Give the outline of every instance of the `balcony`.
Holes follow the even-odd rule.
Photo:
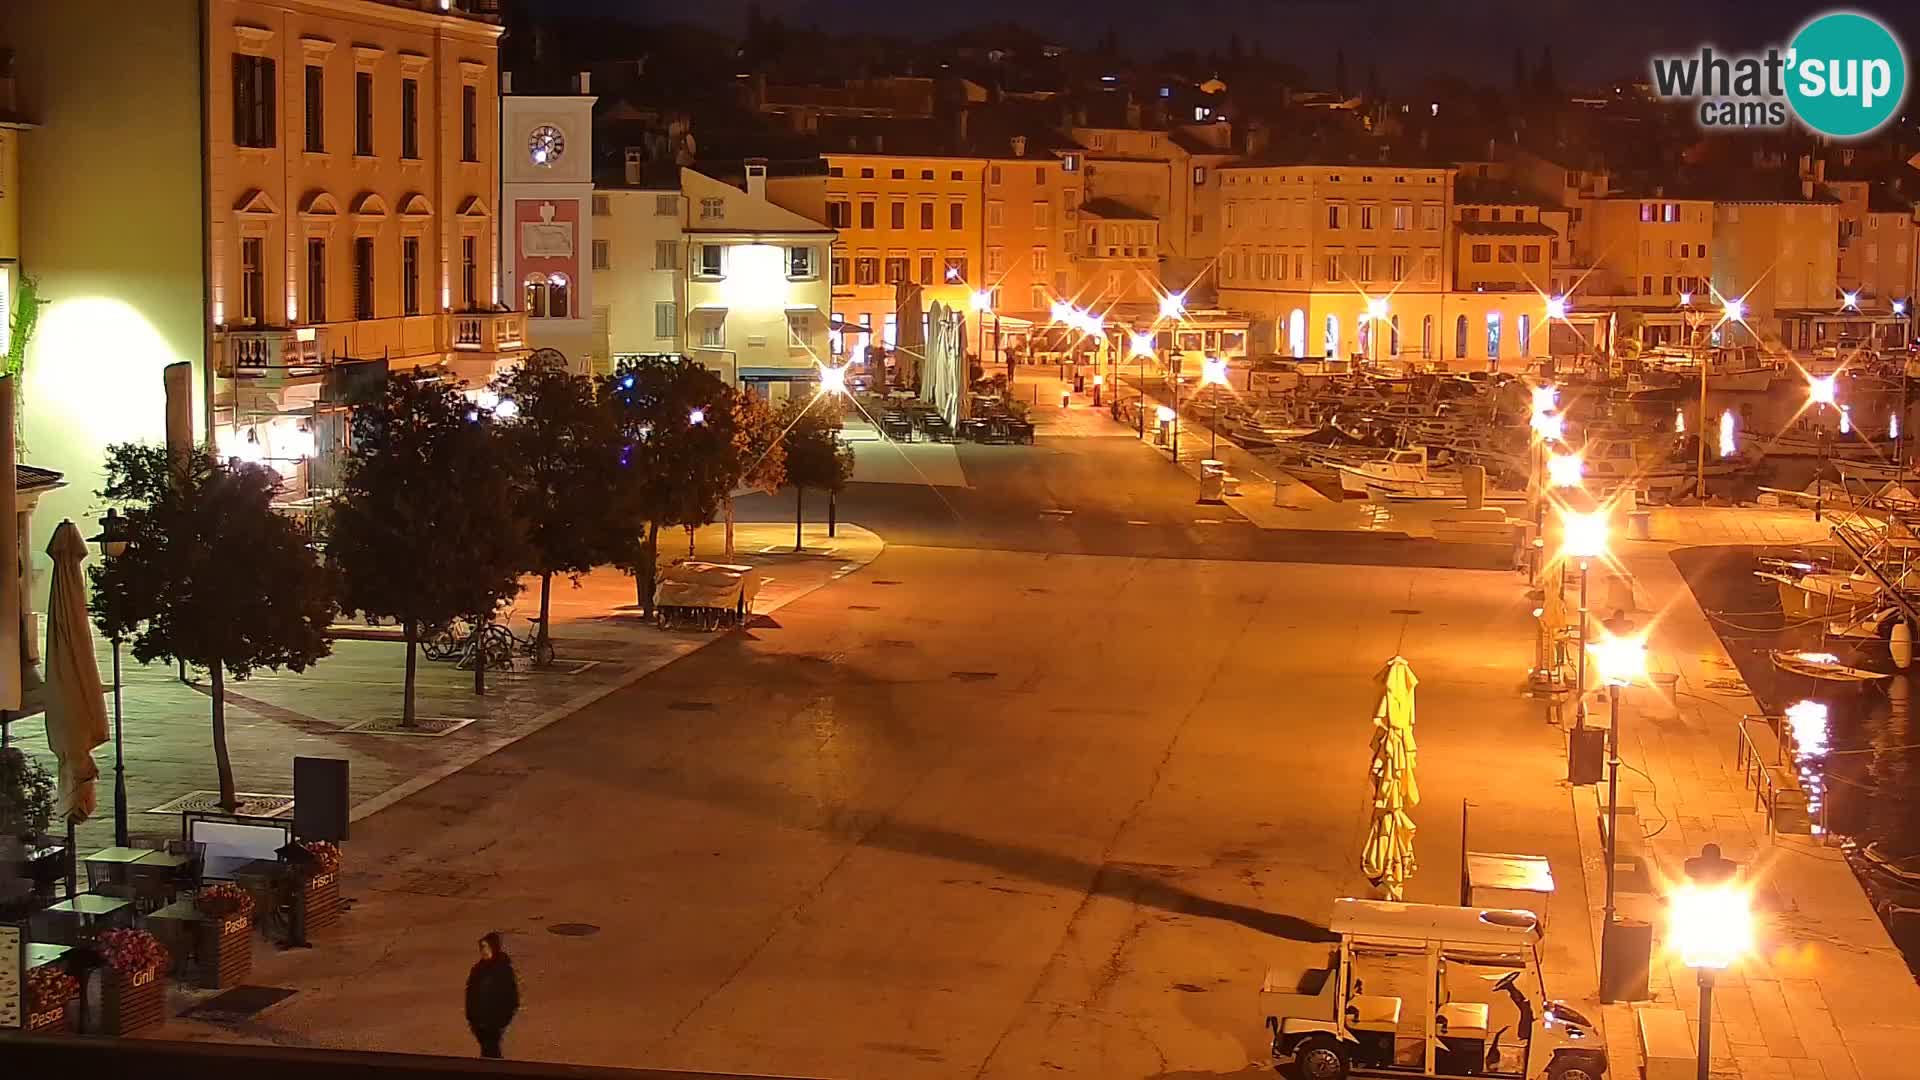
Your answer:
[[[303,327],[299,328],[229,328],[220,335],[218,374],[222,377],[237,379],[258,379],[269,378],[281,380],[317,375],[326,362],[326,327]]]
[[[500,0],[377,0],[388,6],[418,10],[433,13],[441,13],[465,16],[489,22],[498,22],[500,18]]]
[[[526,333],[526,315],[524,311],[501,311],[454,313],[451,317],[453,326],[452,347],[455,352],[510,353],[525,349]]]

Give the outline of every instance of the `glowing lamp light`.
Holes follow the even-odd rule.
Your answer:
[[[693,408],[689,414],[689,423],[696,426],[704,424],[706,417],[705,409],[699,408]]]
[[[824,396],[846,393],[846,367],[831,367],[821,363],[818,367],[819,373],[819,394]]]
[[[1729,967],[1752,947],[1752,918],[1748,897],[1743,889],[1730,882],[1709,885],[1686,883],[1670,896],[1670,939],[1675,944],[1684,964],[1690,968],[1721,969]]]
[[[1690,292],[1681,292],[1679,295],[1679,302],[1681,307],[1691,307],[1694,295]]]
[[[981,290],[973,293],[971,297],[972,310],[985,312],[991,310],[992,296],[991,291]]]
[[[1851,433],[1852,429],[1850,410],[1850,406],[1840,406],[1839,411],[1839,432],[1844,435]]]
[[[1604,682],[1611,686],[1627,686],[1643,680],[1646,673],[1646,649],[1644,637],[1621,637],[1609,635],[1588,645],[1588,651],[1593,659],[1597,673]]]
[[[1571,558],[1586,559],[1603,557],[1607,553],[1608,525],[1607,515],[1603,512],[1584,513],[1569,511],[1562,514],[1563,539],[1562,544],[1565,555]]]
[[[1208,356],[1203,360],[1202,377],[1202,384],[1224,386],[1228,384],[1228,361],[1222,357]]]
[[[1164,319],[1180,319],[1184,314],[1184,293],[1171,293],[1159,298],[1159,316]]]
[[[1388,309],[1388,301],[1384,298],[1370,298],[1367,303],[1367,313],[1369,318],[1376,320],[1383,320],[1387,317]]]
[[[1531,405],[1533,413],[1538,414],[1550,412],[1557,406],[1557,388],[1551,385],[1542,385],[1531,388]]]
[[[1857,291],[1843,292],[1843,309],[1857,309],[1858,305],[1859,295]]]
[[[1889,423],[1889,432],[1888,437],[1892,439],[1899,439],[1901,430],[1899,413],[1890,414]]]
[[[948,282],[957,282],[961,280],[961,275],[958,267],[949,265],[945,270],[945,277]]]
[[[513,399],[503,399],[494,407],[493,412],[496,417],[502,419],[512,419],[518,415],[519,407]]]
[[[1564,319],[1568,311],[1568,306],[1566,298],[1562,296],[1555,296],[1547,298],[1546,311],[1549,318],[1556,319]]]
[[[1059,300],[1053,300],[1050,306],[1050,321],[1054,323],[1063,323],[1071,325],[1075,320],[1077,312],[1071,305]]]
[[[1155,353],[1155,337],[1151,334],[1134,333],[1130,335],[1130,350],[1132,355],[1138,357],[1153,357]]]
[[[1158,422],[1164,424],[1169,423],[1174,419],[1175,415],[1174,410],[1167,406],[1163,405],[1157,407],[1156,412],[1156,418]]]
[[[1743,300],[1739,298],[1728,298],[1722,304],[1723,318],[1727,321],[1739,321],[1743,319],[1745,314],[1745,305]]]
[[[1677,408],[1675,416],[1675,431],[1680,434],[1684,434],[1686,430],[1686,425],[1684,409]]]
[[[1813,405],[1834,405],[1836,401],[1836,383],[1835,376],[1809,377],[1808,395],[1809,403]]]
[[[1907,301],[1901,299],[1897,299],[1892,302],[1891,306],[1892,314],[1899,316],[1904,316],[1907,312]]]
[[[1562,441],[1564,437],[1564,418],[1558,414],[1546,412],[1538,412],[1532,417],[1531,426],[1536,435],[1544,441]]]
[[[1721,457],[1733,457],[1737,452],[1736,425],[1735,417],[1730,409],[1723,411],[1719,425],[1719,452]]]
[[[1558,488],[1573,488],[1581,486],[1583,475],[1583,462],[1579,455],[1555,453],[1549,456],[1547,463],[1549,487]]]

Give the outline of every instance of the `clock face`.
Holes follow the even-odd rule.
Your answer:
[[[565,140],[561,131],[550,125],[542,125],[533,129],[529,136],[528,149],[530,161],[536,166],[551,167],[563,156],[565,149]]]

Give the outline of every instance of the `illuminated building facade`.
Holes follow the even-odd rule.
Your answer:
[[[596,311],[593,268],[604,261],[605,249],[597,246],[593,209],[592,114],[594,99],[584,72],[575,84],[575,94],[533,95],[510,92],[501,97],[501,243],[503,278],[520,299],[517,305],[525,314],[529,347],[558,349],[576,372],[606,369],[594,355],[597,339],[603,336],[607,311]]]
[[[828,319],[833,304],[827,263],[835,232],[825,224],[768,201],[766,163],[747,162],[743,189],[686,168],[680,171],[680,192],[684,209],[685,309],[681,316],[684,351],[730,383],[777,402],[815,381],[819,363],[831,361]],[[617,284],[612,298],[616,307],[626,302],[630,292]],[[634,294],[634,301],[651,310],[654,302]]]

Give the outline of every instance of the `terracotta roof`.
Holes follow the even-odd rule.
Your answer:
[[[24,464],[16,464],[16,489],[23,492],[49,489],[65,485],[63,474],[55,471]]]
[[[1082,212],[1105,219],[1116,220],[1155,220],[1154,215],[1126,204],[1114,198],[1104,197],[1085,201],[1080,208]]]
[[[1458,231],[1467,235],[1504,236],[1558,236],[1557,232],[1551,227],[1537,221],[1516,222],[1461,221],[1456,223]]]

